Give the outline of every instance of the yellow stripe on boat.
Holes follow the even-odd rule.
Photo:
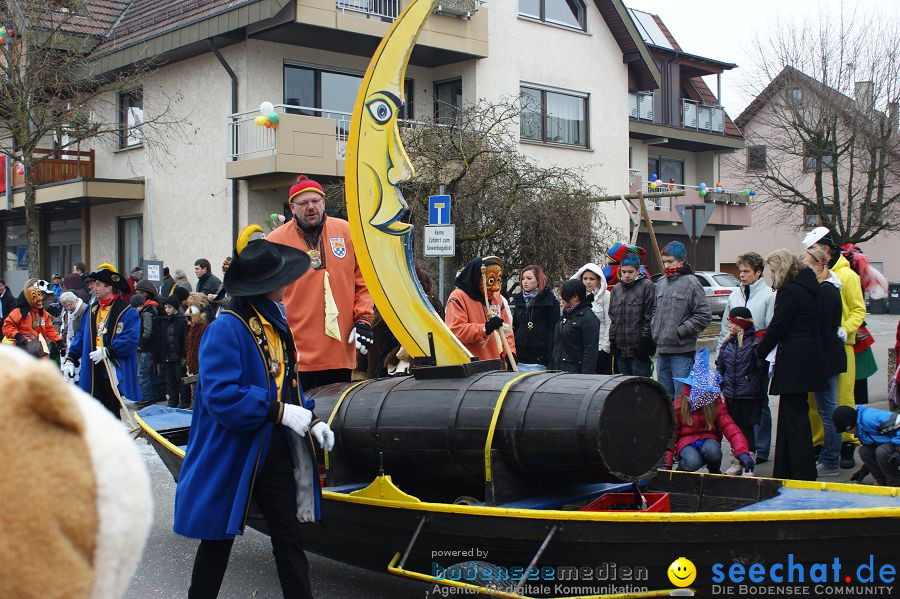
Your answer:
[[[185,451],[172,443],[161,435],[154,429],[142,420],[138,414],[133,415],[137,423],[147,434],[171,452],[182,458],[185,456]]]
[[[368,380],[362,380],[364,381],[359,381],[351,385],[344,390],[339,397],[327,421],[328,426],[330,427],[340,408],[344,400],[350,392],[364,383],[368,382]],[[330,470],[330,452],[324,451],[324,457],[325,469]]]

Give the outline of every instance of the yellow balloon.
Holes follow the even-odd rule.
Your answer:
[[[267,117],[262,115],[258,115],[255,119],[255,124],[259,126],[265,126],[268,121]]]
[[[429,356],[428,332],[433,334],[437,365],[469,363],[472,355],[452,333],[428,301],[415,273],[413,258],[413,227],[402,220],[409,208],[397,185],[411,178],[415,172],[401,142],[397,122],[402,103],[406,68],[412,51],[425,22],[438,4],[438,0],[413,0],[394,23],[379,45],[368,67],[355,103],[347,147],[345,182],[348,217],[357,260],[371,295],[383,318],[400,343],[414,357]]]

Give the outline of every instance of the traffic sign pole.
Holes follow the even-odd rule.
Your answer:
[[[445,293],[445,260],[443,256],[438,258],[439,266],[439,297],[441,304],[445,303],[446,298]],[[445,184],[439,184],[439,195],[445,195]]]

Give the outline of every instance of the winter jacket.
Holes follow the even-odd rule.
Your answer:
[[[819,284],[811,269],[803,267],[794,279],[784,284],[777,292],[773,317],[761,341],[756,347],[757,355],[765,357],[777,346],[773,375],[769,392],[774,395],[804,393],[820,391],[825,388],[827,377],[825,373],[818,309]]]
[[[553,352],[555,328],[560,319],[560,304],[549,287],[545,287],[528,305],[522,293],[518,293],[513,296],[510,305],[513,315],[513,326],[517,356],[518,361],[527,364],[537,364],[548,365]]]
[[[18,306],[4,319],[2,327],[3,336],[14,341],[18,341],[20,335],[28,339],[36,339],[42,335],[47,343],[60,341],[61,337],[53,325],[50,314],[42,308],[33,310],[26,300],[23,292],[20,296]]]
[[[681,272],[674,275],[661,277],[656,285],[655,311],[651,322],[651,330],[659,354],[692,353],[696,350],[697,336],[711,323],[711,312],[702,287],[689,265],[685,264]]]
[[[554,346],[550,365],[550,369],[577,373],[596,374],[596,366],[599,353],[597,340],[599,336],[600,324],[592,310],[592,298],[589,294],[587,299],[582,302],[570,313],[564,312],[556,328]]]
[[[730,294],[724,311],[717,346],[721,347],[729,333],[729,323],[727,318],[732,308],[739,307],[747,307],[753,316],[755,330],[760,332],[765,330],[773,315],[775,299],[775,293],[761,276],[756,282],[748,286],[742,284]]]
[[[6,287],[2,295],[0,295],[0,319],[5,320],[16,307],[16,300],[9,287]]]
[[[856,341],[856,332],[863,323],[866,315],[866,308],[859,275],[852,270],[849,261],[841,254],[830,268],[837,278],[841,281],[842,315],[842,326],[847,333],[846,345],[854,345]]]
[[[160,337],[160,357],[162,361],[169,362],[180,362],[184,357],[185,343],[187,332],[187,327],[186,318],[180,309],[177,314],[171,316],[167,315],[163,319]]]
[[[727,438],[733,449],[735,455],[749,452],[749,447],[746,439],[737,425],[728,414],[725,402],[720,394],[715,403],[716,409],[716,421],[712,429],[708,431],[705,415],[705,410],[701,409],[691,413],[692,424],[688,425],[679,417],[681,401],[689,401],[680,395],[674,402],[674,409],[676,417],[676,424],[677,438],[674,452],[669,450],[666,455],[666,465],[671,466],[674,460],[674,455],[679,454],[682,449],[693,442],[703,439],[712,439],[721,442],[723,435]]]
[[[158,346],[158,336],[162,323],[159,314],[159,308],[157,303],[152,300],[146,300],[144,304],[139,311],[141,319],[141,335],[138,350],[140,352],[155,352]]]
[[[578,270],[571,278],[580,280],[584,272],[588,270],[596,274],[599,279],[597,288],[591,292],[593,296],[592,310],[600,323],[598,349],[608,353],[610,352],[610,323],[609,306],[610,296],[605,275],[602,268],[593,263],[587,263]]]
[[[501,352],[496,341],[496,335],[492,332],[489,336],[485,335],[485,325],[486,321],[484,300],[478,301],[469,296],[462,289],[456,288],[449,296],[445,310],[445,322],[452,332],[474,356],[481,360],[499,359],[506,352]],[[499,293],[494,293],[491,299],[491,312],[499,315],[506,325],[511,326],[506,338],[512,352],[516,352],[515,338],[512,329],[508,311],[504,310],[502,299]]]
[[[847,368],[847,357],[843,343],[837,333],[837,329],[841,326],[842,312],[841,290],[842,284],[833,273],[829,272],[829,278],[820,283],[817,309],[820,320],[821,341],[824,359],[824,373],[828,377],[845,372]]]
[[[63,314],[63,324],[59,334],[66,342],[68,348],[80,328],[82,318],[88,308],[87,304],[79,298],[75,310],[71,312],[65,310]]]
[[[767,381],[767,364],[764,359],[758,356],[755,351],[755,347],[760,341],[754,334],[756,330],[752,327],[744,332],[743,344],[739,346],[737,335],[728,336],[719,349],[716,361],[717,369],[722,376],[721,393],[728,401],[748,399],[761,399],[766,396],[765,389]]]
[[[895,431],[892,436],[880,435],[878,431],[888,420],[896,417],[896,413],[865,406],[857,406],[857,436],[862,444],[867,445],[878,445],[887,443],[891,443],[896,446],[900,446],[900,431]]]
[[[205,295],[217,293],[222,284],[218,278],[210,272],[208,272],[199,278],[196,285],[196,291]]]
[[[298,369],[303,372],[336,369],[352,369],[357,367],[356,345],[345,342],[359,320],[371,324],[373,316],[373,302],[359,268],[348,221],[328,216],[322,225],[320,246],[323,251],[324,268],[310,269],[296,281],[288,286],[284,299],[288,321],[292,329],[295,344],[300,352]],[[267,235],[267,240],[299,249],[305,252],[309,250],[296,222],[293,218]],[[325,333],[325,276],[326,272],[338,314],[339,340]]]
[[[630,285],[620,280],[611,291],[610,298],[610,347],[622,357],[630,358],[635,357],[644,359],[653,354],[653,342],[651,332],[651,323],[656,299],[654,282],[640,274]]]

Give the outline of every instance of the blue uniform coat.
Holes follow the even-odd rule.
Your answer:
[[[120,392],[127,400],[135,402],[141,401],[142,397],[138,377],[137,350],[141,333],[141,320],[137,311],[119,297],[113,303],[108,317],[107,330],[104,335],[103,344],[112,363],[116,366]],[[72,340],[67,357],[81,361],[80,370],[79,385],[86,393],[93,394],[93,371],[106,373],[101,364],[95,368],[88,355],[95,350],[96,324],[96,316],[99,306],[94,304],[87,313],[82,316],[79,328]]]
[[[208,326],[200,342],[199,357],[199,376],[196,388],[190,436],[176,491],[173,529],[177,534],[198,539],[229,539],[242,533],[254,477],[259,473],[264,463],[274,425],[269,419],[270,405],[277,400],[277,389],[254,337],[243,322],[233,314],[223,313]],[[318,519],[319,493],[315,491],[315,514]],[[306,408],[311,409],[311,403],[304,402]]]

